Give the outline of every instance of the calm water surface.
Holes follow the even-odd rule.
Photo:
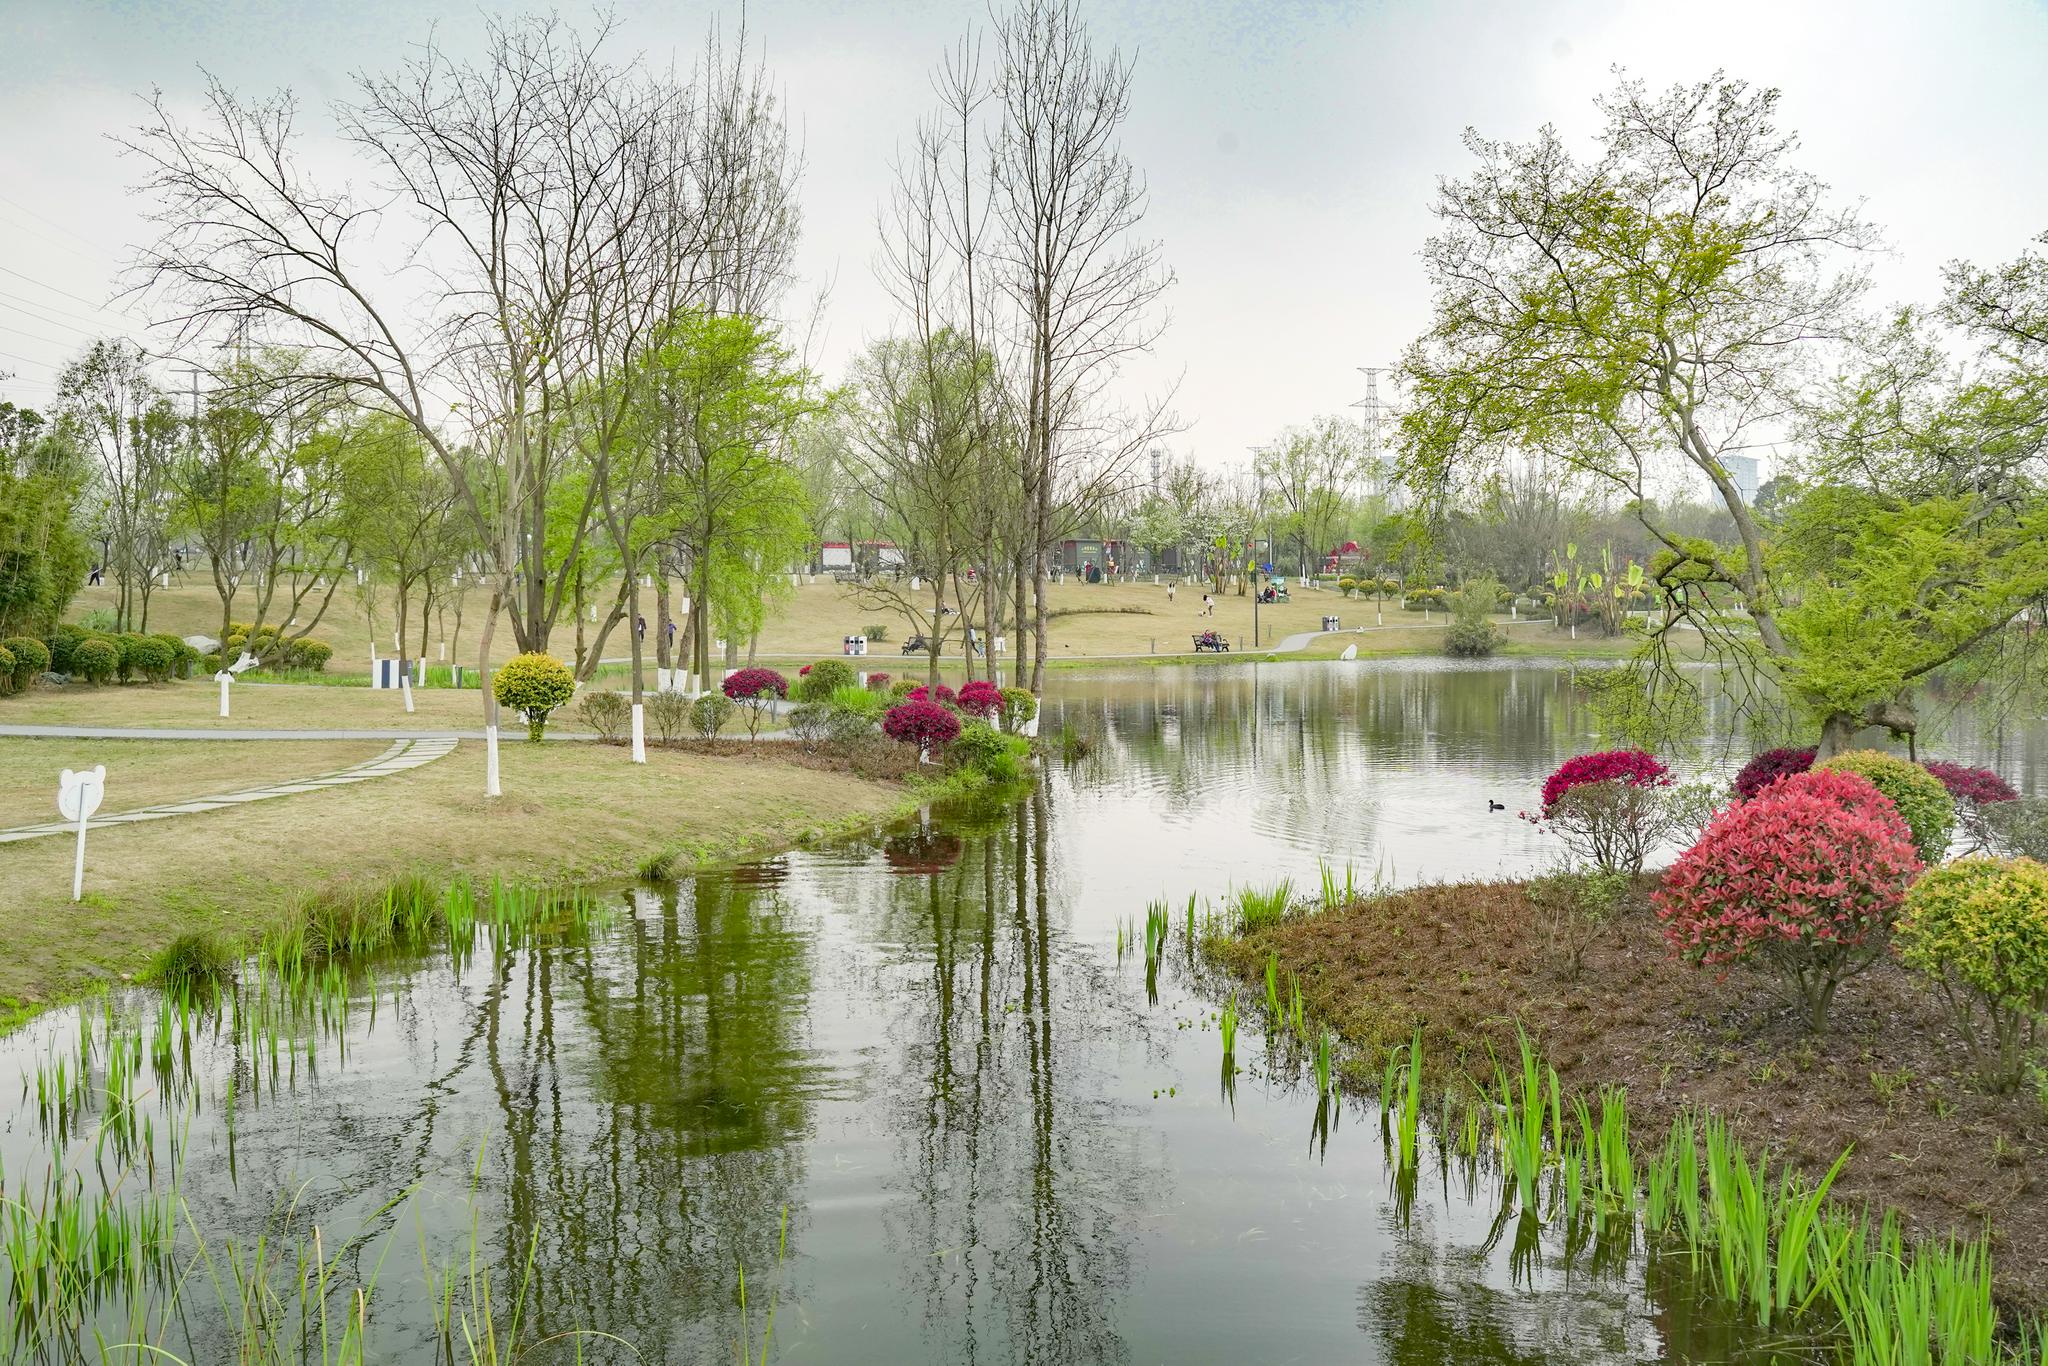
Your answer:
[[[1234,1094],[1221,1086],[1215,991],[1188,959],[1181,905],[1287,875],[1311,888],[1324,861],[1392,882],[1516,875],[1552,858],[1539,832],[1514,817],[1552,766],[1600,738],[1562,670],[1538,664],[1467,668],[1421,663],[1151,669],[1058,677],[1044,725],[1085,729],[1096,747],[1020,801],[936,814],[910,828],[649,888],[607,892],[609,922],[513,950],[397,961],[355,990],[339,1036],[309,1034],[283,1063],[222,1034],[199,1045],[197,1102],[156,1101],[159,1126],[189,1125],[184,1198],[213,1237],[319,1225],[353,1278],[374,1275],[372,1354],[396,1361],[437,1357],[421,1266],[476,1255],[506,1305],[531,1258],[527,1340],[596,1328],[634,1345],[559,1339],[524,1360],[733,1361],[776,1296],[772,1360],[845,1363],[1573,1362],[1776,1360],[1640,1260],[1569,1258],[1550,1240],[1519,1255],[1497,1227],[1499,1188],[1430,1167],[1410,1202],[1392,1190],[1374,1112],[1351,1103],[1320,1127],[1311,1085],[1245,1027]],[[2039,725],[1983,734],[1961,725],[1943,753],[1993,760],[2024,789],[2043,791],[2048,754]],[[1169,963],[1149,1001],[1139,954],[1117,957],[1117,932],[1157,896],[1176,904]],[[31,1174],[46,1148],[32,1096],[0,1088],[0,1172]],[[78,1017],[63,1014],[0,1046],[0,1082],[69,1047]],[[233,1349],[200,1320],[167,1341],[193,1359],[222,1359]],[[736,1302],[741,1267],[754,1313],[749,1331]],[[90,1130],[69,1155],[92,1171]]]

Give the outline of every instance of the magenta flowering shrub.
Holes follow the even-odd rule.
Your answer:
[[[757,667],[739,669],[724,680],[722,687],[725,696],[748,707],[749,738],[757,739],[760,727],[778,699],[786,698],[788,691],[787,679],[775,670]]]
[[[932,702],[950,707],[957,705],[957,695],[951,687],[942,683],[933,689],[925,685],[920,685],[910,690],[906,695],[906,701]]]
[[[867,675],[867,687],[874,691],[887,691],[891,684],[891,675],[887,672],[872,672]]]
[[[1644,750],[1630,749],[1595,752],[1574,757],[1558,767],[1545,782],[1542,793],[1542,803],[1546,813],[1570,790],[1581,785],[1617,781],[1636,787],[1670,786],[1671,780],[1667,767]]]
[[[1811,747],[1802,748],[1780,747],[1761,752],[1748,761],[1736,776],[1733,786],[1736,795],[1744,799],[1750,799],[1781,778],[1810,770],[1815,761],[1817,750]]]
[[[787,679],[775,670],[757,667],[738,669],[723,681],[722,690],[726,696],[737,701],[750,701],[765,697],[786,698],[788,691]]]
[[[1992,770],[1945,761],[1932,761],[1922,766],[1942,783],[1954,801],[1958,820],[1967,841],[1966,854],[1987,851],[1993,843],[1987,808],[2019,799],[2017,791]]]
[[[1001,691],[994,683],[984,680],[975,680],[964,684],[957,694],[956,703],[960,710],[974,717],[986,720],[998,715],[1003,709],[1004,704]]]
[[[2018,792],[1992,770],[1945,761],[1931,761],[1922,766],[1941,782],[1956,801],[1985,804],[2016,800]]]
[[[942,748],[958,737],[962,728],[958,715],[950,709],[930,700],[907,698],[885,714],[882,727],[884,734],[896,740],[915,745],[922,751],[928,752]]]

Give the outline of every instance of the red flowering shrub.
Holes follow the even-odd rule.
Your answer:
[[[737,670],[723,681],[722,690],[726,696],[737,701],[745,701],[771,695],[776,698],[786,697],[788,690],[787,680],[779,673],[768,668],[750,667]]]
[[[867,674],[867,687],[872,690],[879,691],[887,691],[891,683],[891,675],[886,672],[875,672]]]
[[[1797,994],[1812,1029],[1823,1029],[1827,1008],[1841,982],[1875,961],[1909,884],[1923,868],[1905,823],[1869,782],[1851,773],[1789,778],[1719,813],[1696,844],[1675,863],[1652,898],[1669,944],[1689,961],[1710,966],[1751,961],[1781,973]]]
[[[1637,787],[1667,786],[1671,781],[1668,768],[1643,750],[1615,750],[1585,754],[1569,759],[1550,775],[1543,786],[1542,803],[1547,813],[1571,789],[1581,785],[1618,780]]]
[[[1780,748],[1767,750],[1756,755],[1738,772],[1733,784],[1733,790],[1738,797],[1749,799],[1780,778],[1810,770],[1818,752],[1813,748]]]
[[[750,738],[757,739],[760,726],[772,709],[775,701],[786,697],[788,692],[787,680],[775,670],[757,667],[738,669],[723,681],[722,688],[725,696],[748,707]]]
[[[1924,768],[1942,783],[1954,801],[1958,821],[1968,842],[1964,853],[1982,852],[1991,848],[1992,838],[1987,808],[1998,804],[2017,800],[2019,793],[1992,770],[1944,761],[1925,763]]]
[[[812,665],[803,665],[798,672],[800,677],[806,677],[810,674]]]
[[[984,680],[975,680],[964,684],[957,694],[957,706],[964,712],[972,716],[983,719],[991,718],[1002,711],[1004,704],[1001,691],[994,683]]]
[[[907,699],[890,709],[884,716],[882,728],[884,733],[891,738],[918,746],[922,753],[942,748],[959,736],[961,728],[959,717],[951,710],[932,701],[920,699]]]

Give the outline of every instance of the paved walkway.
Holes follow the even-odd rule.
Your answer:
[[[375,759],[332,772],[235,792],[182,800],[93,817],[88,823],[91,829],[150,821],[177,815],[192,814],[357,783],[423,766],[450,753],[458,742],[451,736],[400,739]],[[0,844],[76,832],[75,822],[57,822],[0,830]],[[274,735],[294,738],[361,737],[364,732],[240,732],[226,738],[266,738]],[[138,734],[162,737],[165,732],[108,732],[72,731],[80,736]],[[208,738],[223,738],[221,732],[199,732]],[[9,728],[17,733],[25,728]]]

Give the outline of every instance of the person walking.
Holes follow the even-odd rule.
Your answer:
[[[635,630],[637,638],[644,641],[645,635],[646,622],[644,616],[636,615],[635,624]]]
[[[89,573],[88,586],[99,586],[102,582],[102,567],[98,565],[94,565]]]
[[[1209,617],[1213,616],[1214,609],[1213,598],[1211,594],[1205,592],[1203,596],[1203,609],[1201,615],[1205,617]]]
[[[1170,581],[1166,584],[1166,593],[1169,604],[1172,604],[1175,600],[1176,585]]]

